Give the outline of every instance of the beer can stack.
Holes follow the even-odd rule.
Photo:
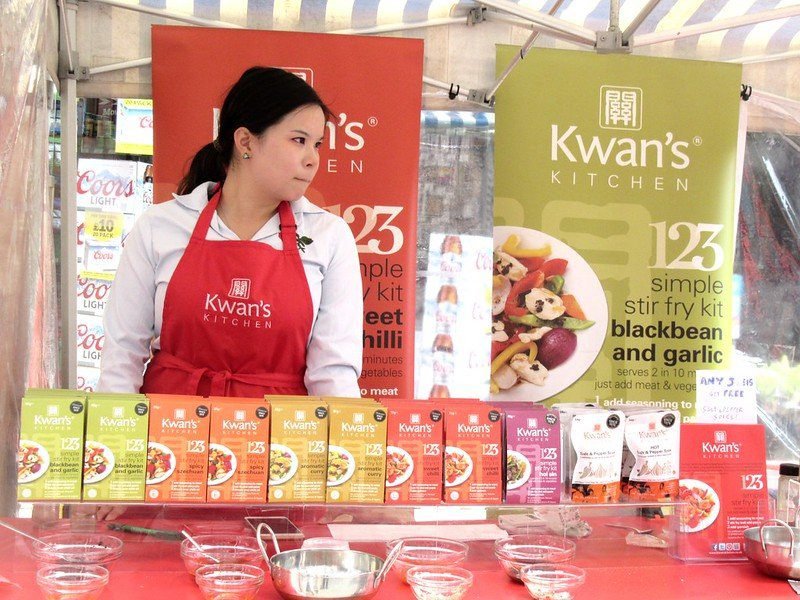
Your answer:
[[[429,398],[446,398],[451,396],[450,389],[455,369],[455,361],[453,343],[453,336],[458,316],[458,291],[456,283],[463,266],[463,247],[460,237],[456,235],[446,235],[441,245],[440,278],[440,287],[436,297],[435,330],[432,351],[433,384],[429,394]]]

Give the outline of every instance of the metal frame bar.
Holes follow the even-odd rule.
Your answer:
[[[68,26],[67,19],[67,12],[64,4],[64,0],[58,0],[58,5],[61,27],[63,27],[64,33],[64,38],[66,54],[66,63],[68,66],[69,73],[75,73],[75,67],[73,60],[72,39],[73,37]]]
[[[553,31],[535,24],[527,20],[500,12],[492,10],[487,10],[484,18],[488,21],[509,23],[514,26],[537,31],[542,34],[553,35]],[[590,44],[582,38],[572,37],[565,34],[557,37],[562,41],[583,46],[593,46],[594,42]]]
[[[622,33],[622,41],[623,45],[630,45],[630,40],[636,31],[655,8],[659,4],[661,0],[650,0],[648,4],[638,13]]]
[[[747,56],[730,59],[724,62],[744,64],[751,64],[756,63],[790,59],[800,56],[800,49],[777,53]]]
[[[109,72],[147,66],[152,63],[152,57],[146,57],[144,58],[101,66],[88,68],[86,74],[89,76]]]
[[[499,10],[524,19],[542,26],[547,34],[558,37],[568,36],[570,40],[577,39],[594,47],[596,36],[595,32],[587,28],[570,23],[558,18],[530,9],[522,7],[507,0],[479,0],[479,4]]]
[[[634,39],[637,47],[656,44],[671,41],[680,38],[696,37],[708,33],[730,29],[775,20],[792,17],[800,15],[800,4],[788,7],[774,9],[757,13],[691,25],[674,30],[644,34]]]
[[[466,17],[449,17],[409,23],[400,23],[383,25],[367,28],[358,29],[356,28],[326,31],[325,33],[346,35],[364,35],[385,33],[431,27],[443,26],[455,24],[462,24],[466,22]]]
[[[94,3],[107,5],[136,12],[144,13],[194,25],[198,25],[212,27],[246,29],[246,27],[241,25],[216,20],[206,19],[166,9],[155,8],[139,5],[128,4],[119,0],[89,0]]]

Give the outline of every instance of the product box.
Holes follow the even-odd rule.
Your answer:
[[[206,501],[209,427],[210,423],[210,413],[208,400],[202,397],[155,394],[147,394],[150,401],[150,420],[146,476],[146,501],[155,503],[186,502],[202,503]]]
[[[326,501],[330,503],[349,503],[382,504],[384,500],[386,461],[387,411],[380,403],[358,400],[352,403],[344,400],[329,404],[329,434]]]
[[[323,503],[326,497],[326,475],[328,452],[328,406],[318,398],[308,397],[287,398],[278,396],[269,396],[271,411],[268,502]]]
[[[84,450],[83,479],[83,499],[94,501],[144,501],[149,418],[149,403],[145,395],[103,394],[92,394],[88,396]]]
[[[571,446],[571,500],[577,503],[614,503],[619,501],[621,490],[621,472],[625,417],[621,411],[593,410],[595,411],[573,414],[571,421],[569,439]]]
[[[442,498],[443,484],[444,415],[440,403],[424,401],[388,401],[388,412],[386,463],[386,483],[385,504],[411,504],[416,505],[439,504]]]
[[[463,504],[493,504],[502,502],[503,457],[502,452],[502,425],[501,412],[493,406],[480,402],[446,401],[445,408],[444,501],[448,503]]]
[[[701,424],[683,424],[681,433],[679,501],[683,502],[675,554],[684,560],[709,561],[743,560],[743,533],[745,529],[757,526],[770,516],[767,488],[765,434],[764,425]]]
[[[252,503],[264,503],[267,499],[267,485],[269,465],[269,444],[270,410],[267,401],[263,399],[225,398],[210,397],[211,413],[208,463],[207,502]]]
[[[558,504],[561,499],[561,448],[559,415],[557,411],[547,409],[542,405],[525,402],[516,403],[498,403],[494,405],[503,410],[505,418],[505,476],[506,504]]]
[[[85,396],[79,392],[39,390],[25,396],[21,403],[21,424],[17,458],[18,478],[18,501],[51,500],[75,501],[81,499],[83,444],[86,411]]]
[[[681,417],[679,411],[654,411],[650,410],[627,414],[625,426],[625,444],[623,450],[623,462],[621,475],[623,500],[636,502],[676,501],[678,496],[680,452],[680,425]]]

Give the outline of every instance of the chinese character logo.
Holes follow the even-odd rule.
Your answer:
[[[295,421],[305,421],[306,419],[306,415],[305,411],[301,410],[297,410],[296,412],[295,410]]]
[[[353,422],[356,424],[363,424],[364,422],[364,414],[362,413],[355,413],[353,416]]]
[[[285,70],[295,75],[313,87],[314,83],[314,73],[311,68],[301,67],[281,67]]]
[[[528,419],[527,420],[527,427],[533,429],[538,427],[538,419],[534,418],[530,418]]]
[[[420,422],[420,414],[411,414],[410,418],[410,422],[413,424],[419,424]]]
[[[250,280],[242,278],[234,278],[231,282],[231,286],[228,295],[230,297],[246,300],[250,298]]]
[[[468,416],[468,421],[470,425],[475,425],[479,424],[479,416],[475,414],[472,414]]]
[[[234,413],[234,420],[237,421],[245,421],[246,419],[246,411],[242,410],[235,410]]]
[[[600,127],[604,129],[638,130],[642,129],[642,92],[641,88],[611,86],[601,86],[600,105]]]
[[[118,419],[123,418],[124,416],[124,407],[114,407],[112,412],[113,414],[113,418]]]
[[[175,410],[174,414],[174,418],[177,420],[184,420],[186,415],[186,413],[185,409],[179,408]]]
[[[49,405],[47,409],[47,415],[51,417],[57,417],[59,414],[59,409],[58,405]]]
[[[725,431],[715,431],[714,434],[714,439],[715,443],[726,443],[727,441],[727,436]]]

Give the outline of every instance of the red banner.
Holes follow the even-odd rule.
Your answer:
[[[337,117],[327,128],[318,173],[307,195],[311,201],[344,218],[353,231],[359,251],[364,291],[364,372],[360,382],[363,396],[413,398],[415,272],[416,268],[416,223],[423,46],[422,40],[266,31],[154,26],[152,31],[153,63],[155,199],[169,199],[195,151],[213,139],[215,109],[219,108],[226,92],[246,68],[255,65],[278,66],[298,74],[310,82]]]

